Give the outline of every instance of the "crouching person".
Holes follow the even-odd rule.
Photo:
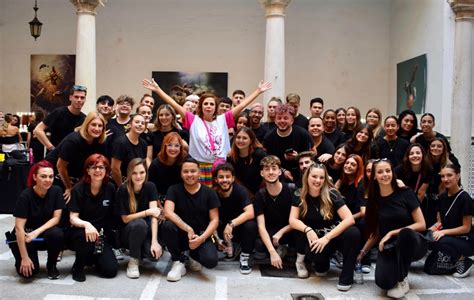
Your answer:
[[[173,263],[172,267],[167,276],[167,281],[179,281],[186,273],[186,266],[192,271],[200,271],[203,265],[207,268],[213,268],[217,265],[218,259],[217,250],[211,239],[213,232],[217,229],[219,222],[219,214],[218,210],[220,203],[216,193],[210,188],[200,184],[199,179],[200,173],[199,164],[195,159],[189,158],[184,161],[181,169],[182,183],[171,186],[167,193],[164,209],[166,220],[161,227],[161,235],[171,255]],[[189,250],[189,257],[185,256],[183,252]]]
[[[239,259],[240,263],[240,272],[243,274],[248,274],[253,270],[249,264],[249,257],[254,248],[256,237],[257,239],[257,225],[254,219],[254,210],[246,189],[242,186],[234,182],[235,180],[235,172],[232,164],[226,163],[218,166],[214,172],[214,182],[217,184],[215,189],[219,198],[221,205],[219,209],[219,221],[218,232],[219,236],[224,238],[226,256],[226,260],[233,260],[236,254],[234,248],[233,242],[241,243],[241,251]]]
[[[112,183],[108,182],[108,175],[110,171],[110,165],[108,159],[104,156],[100,154],[93,154],[86,159],[84,166],[84,175],[80,182],[74,186],[71,192],[71,200],[69,204],[71,228],[67,230],[67,242],[70,249],[76,252],[76,256],[74,264],[71,271],[72,277],[75,281],[82,282],[86,280],[84,269],[85,265],[95,265],[96,270],[99,275],[106,278],[112,278],[116,276],[118,269],[118,264],[111,247],[105,237],[110,234],[113,204],[115,197],[115,189]]]

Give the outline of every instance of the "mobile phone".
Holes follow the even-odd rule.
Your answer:
[[[290,149],[286,149],[285,152],[286,154],[290,154],[293,153],[294,149],[293,151],[293,148],[288,148]]]

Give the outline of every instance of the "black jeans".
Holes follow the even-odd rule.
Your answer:
[[[428,246],[426,241],[420,233],[408,228],[403,228],[399,233],[395,240],[395,246],[392,248],[384,250],[378,254],[375,273],[375,283],[381,288],[387,290],[392,288],[399,282],[403,281],[408,274],[408,270],[411,262],[421,259],[427,252]]]
[[[207,240],[196,249],[191,250],[189,248],[189,242],[187,233],[178,228],[172,221],[166,221],[161,225],[160,230],[163,241],[167,247],[169,252],[171,253],[172,261],[179,261],[184,262],[186,258],[183,253],[185,251],[190,250],[190,255],[195,260],[202,264],[205,267],[210,269],[217,266],[218,258],[217,249],[210,239]]]
[[[34,266],[33,275],[38,274],[39,268],[38,251],[45,250],[48,252],[47,267],[55,266],[56,264],[57,258],[61,250],[63,250],[64,244],[64,233],[62,229],[56,226],[55,226],[44,231],[38,238],[44,238],[44,241],[40,242],[34,242],[26,243],[27,252],[29,257],[33,263]],[[24,277],[20,272],[21,260],[21,256],[17,242],[9,244],[9,245],[13,255],[15,259],[15,267],[17,272],[20,276]]]
[[[255,220],[249,220],[238,226],[233,229],[232,233],[233,237],[232,241],[241,243],[242,251],[244,253],[250,254],[254,249],[257,236],[257,225]],[[224,222],[220,222],[218,229],[219,236],[222,238],[223,236],[223,232],[227,224]]]
[[[282,236],[279,242],[280,245],[287,245],[292,248],[295,248],[297,244],[297,232],[293,230],[289,232]],[[255,249],[259,252],[269,253],[268,252],[268,250],[260,237],[256,240],[255,245]],[[272,236],[278,232],[281,228],[272,228],[266,227],[268,233],[270,238],[270,240],[272,240]]]
[[[353,283],[353,274],[361,241],[361,234],[359,229],[355,226],[351,226],[340,235],[338,237],[331,239],[322,252],[318,253],[311,251],[307,237],[303,232],[298,232],[297,247],[297,252],[301,254],[306,254],[307,259],[313,262],[314,264],[315,271],[319,273],[323,273],[328,271],[330,267],[330,258],[336,250],[340,250],[343,255],[343,268],[339,277],[339,284],[349,285]]]
[[[121,229],[121,240],[122,246],[130,250],[130,256],[137,259],[141,259],[143,257],[152,257],[150,249],[151,245],[151,225],[147,223],[144,219],[135,219],[129,223]]]
[[[467,239],[462,237],[456,236],[445,236],[436,242],[431,243],[432,250],[437,250],[442,252],[450,256],[451,256],[452,262],[456,262],[461,256],[468,257],[474,255],[474,239]]]
[[[71,250],[76,251],[76,258],[74,264],[75,268],[81,269],[86,265],[95,265],[96,270],[99,275],[105,278],[112,278],[116,276],[118,269],[118,264],[111,247],[107,240],[104,241],[104,246],[103,253],[98,255],[94,255],[95,242],[86,242],[85,231],[83,228],[69,228],[66,233],[68,246]]]

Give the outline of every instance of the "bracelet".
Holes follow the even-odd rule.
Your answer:
[[[314,231],[312,228],[311,229],[305,232],[305,234],[310,233],[308,232]]]
[[[147,217],[147,210],[143,211],[145,212],[145,217]]]
[[[308,226],[306,226],[303,231],[305,233],[306,233],[306,229],[310,227]]]

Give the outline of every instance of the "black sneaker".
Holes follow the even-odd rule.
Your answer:
[[[84,273],[84,268],[80,268],[73,265],[71,272],[73,280],[80,282],[84,282],[86,280],[85,271]]]
[[[466,257],[464,260],[457,261],[456,264],[456,271],[453,275],[453,277],[460,278],[464,278],[470,275],[470,270],[471,270],[473,265],[471,259]]]
[[[251,273],[252,269],[249,265],[249,255],[244,255],[246,256],[240,255],[240,270],[241,274],[247,274]]]
[[[59,278],[60,274],[56,267],[56,265],[54,265],[50,267],[47,267],[47,275],[49,279],[54,280]]]

